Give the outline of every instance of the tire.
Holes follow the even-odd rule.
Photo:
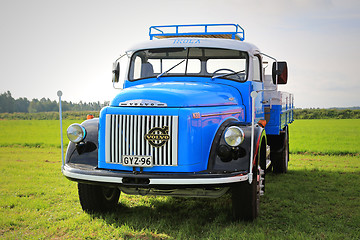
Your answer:
[[[286,127],[282,133],[280,135],[280,141],[282,141],[282,147],[280,151],[274,152],[271,153],[271,160],[273,164],[273,172],[276,173],[286,173],[288,169],[289,153],[289,136],[288,127]]]
[[[232,208],[233,218],[236,220],[240,220],[251,221],[255,220],[259,213],[260,197],[260,182],[259,167],[256,163],[256,171],[254,165],[253,180],[250,185],[248,181],[244,182],[240,182],[233,185],[231,189],[232,193]]]
[[[91,185],[80,183],[78,183],[78,191],[80,203],[84,211],[89,212],[107,212],[114,209],[117,205],[119,200],[120,194],[120,190],[117,188],[111,188],[95,185]]]

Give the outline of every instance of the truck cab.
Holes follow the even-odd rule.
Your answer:
[[[265,193],[265,171],[271,169],[278,173],[286,173],[289,157],[288,126],[293,120],[293,95],[278,91],[278,85],[287,83],[287,64],[261,52],[255,45],[243,41],[245,37],[244,29],[236,24],[204,24],[202,25],[180,25],[152,26],[149,30],[150,41],[136,45],[115,61],[113,69],[113,82],[115,87],[122,82],[121,90],[108,106],[102,109],[99,117],[69,126],[67,133],[70,141],[62,171],[67,178],[78,182],[79,198],[84,211],[110,211],[116,207],[121,192],[128,194],[197,197],[219,197],[229,192],[232,197],[232,212],[234,219],[253,220],[259,215],[259,197]],[[274,61],[271,75],[265,75],[264,57]],[[126,58],[129,66],[125,69],[120,69],[120,58]],[[119,80],[120,71],[125,71],[125,79]]]

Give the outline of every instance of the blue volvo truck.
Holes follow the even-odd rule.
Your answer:
[[[117,206],[121,193],[143,195],[157,195],[193,197],[220,197],[227,193],[232,195],[232,214],[235,220],[254,220],[259,214],[260,197],[264,194],[266,172],[271,170],[277,173],[285,173],[288,167],[289,155],[289,131],[288,126],[293,120],[293,94],[278,91],[278,85],[287,83],[287,64],[259,50],[255,45],[245,42],[245,30],[237,24],[201,24],[199,25],[178,25],[152,26],[149,30],[150,41],[139,44],[128,50],[116,60],[113,66],[113,82],[115,87],[120,85],[121,89],[110,105],[102,109],[99,117],[70,125],[67,131],[69,143],[61,172],[69,179],[78,182],[78,192],[81,205],[84,211],[110,211]],[[120,61],[125,59],[128,63],[124,79],[120,79]],[[271,62],[270,74],[265,74],[265,69]]]

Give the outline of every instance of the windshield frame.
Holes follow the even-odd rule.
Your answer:
[[[157,48],[141,49],[133,52],[129,59],[127,79],[131,82],[147,79],[151,78],[160,79],[164,77],[204,77],[212,79],[224,79],[239,82],[246,82],[249,77],[250,57],[248,52],[235,49],[219,48],[213,47],[186,47],[182,48],[180,47],[172,48],[166,47],[168,48]],[[182,49],[186,52],[186,56],[182,58],[168,58],[171,59],[185,60],[185,72],[178,74],[172,73],[168,75],[167,69],[163,69],[163,71],[159,73],[155,73],[151,76],[135,78],[131,78],[134,74],[135,61],[134,59],[140,52],[151,51],[159,51],[164,50],[164,52],[168,50],[170,52],[177,49]],[[245,59],[245,76],[243,80],[239,81],[237,77],[232,77],[233,75],[222,74],[225,76],[221,76],[213,78],[214,74],[207,71],[207,61],[211,59]],[[228,51],[232,51],[239,52],[239,56],[243,54],[242,58],[236,58],[232,57],[230,58],[220,57],[216,58],[216,57],[205,56],[199,57],[189,56],[189,52],[193,49],[198,49],[207,50],[205,49],[213,50]],[[196,59],[200,60],[200,66],[201,70],[199,74],[197,73],[191,73],[187,72],[188,64],[189,59]],[[200,74],[203,72],[203,68],[205,68],[206,74]]]

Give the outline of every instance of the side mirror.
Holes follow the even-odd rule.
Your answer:
[[[113,63],[113,68],[112,73],[113,73],[112,77],[112,81],[113,83],[117,83],[119,82],[120,68],[120,63],[117,61]]]
[[[277,62],[277,71],[276,68],[276,62],[274,62],[272,68],[272,75],[273,83],[276,84],[276,74],[278,78],[277,81],[278,84],[286,84],[287,82],[288,73],[287,64],[286,62]]]

